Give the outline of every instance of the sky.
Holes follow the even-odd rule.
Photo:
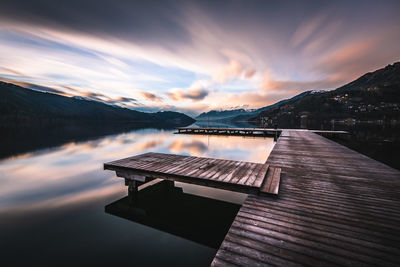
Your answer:
[[[228,1],[186,1],[74,0],[65,1],[43,0],[0,0],[0,79],[37,90],[52,92],[68,96],[78,96],[143,111],[173,110],[195,115],[212,109],[255,108],[266,106],[308,90],[328,90],[337,88],[364,74],[400,60],[400,1]]]

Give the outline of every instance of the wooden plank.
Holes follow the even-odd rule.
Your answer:
[[[261,170],[263,166],[263,164],[257,164],[256,168],[253,171],[249,176],[247,180],[243,183],[250,186],[253,186],[255,181],[258,174]]]
[[[279,190],[280,179],[281,173],[281,169],[279,168],[274,168],[270,167],[268,172],[263,184],[260,188],[260,192],[264,193],[273,194],[277,195]]]
[[[240,184],[246,185],[245,184],[247,183],[245,183],[249,178],[252,173],[257,167],[258,166],[260,165],[255,163],[254,163],[250,163],[252,164],[249,164],[247,169],[244,173],[243,177],[237,182]]]
[[[269,188],[273,178],[274,168],[269,168],[266,175],[261,187],[260,188],[260,192],[267,193],[269,193]]]
[[[198,157],[194,162],[191,162],[174,171],[174,174],[178,175],[187,176],[187,174],[189,171],[194,169],[200,166],[204,160],[204,158],[202,158]]]
[[[220,160],[214,165],[216,166],[212,168],[207,171],[208,172],[203,173],[201,177],[204,179],[211,179],[212,176],[228,165],[229,165],[230,161],[226,160]]]
[[[232,169],[230,173],[224,178],[223,182],[233,183],[232,182],[231,180],[234,179],[235,175],[237,175],[237,173],[241,171],[241,168],[247,163],[245,162],[241,162],[233,169]]]
[[[182,160],[174,166],[171,166],[171,168],[167,170],[165,170],[162,172],[169,173],[173,173],[179,171],[180,169],[184,169],[187,166],[192,166],[193,164],[194,163],[200,159],[197,157],[188,157]]]
[[[200,158],[200,160],[196,162],[196,164],[191,165],[193,166],[189,166],[185,173],[182,174],[182,171],[178,171],[177,174],[183,175],[185,176],[189,176],[193,173],[199,170],[201,166],[202,166],[206,163],[209,162],[209,159],[205,158]]]
[[[269,164],[264,164],[259,172],[256,177],[256,179],[253,184],[254,187],[261,187],[262,184],[269,168]]]
[[[234,161],[232,165],[231,163],[227,168],[224,174],[220,175],[217,179],[217,180],[222,182],[236,169],[241,162],[239,161]]]
[[[223,176],[230,172],[233,167],[235,166],[236,162],[236,161],[231,160],[227,160],[228,163],[222,167],[213,175],[208,179],[215,180],[220,180],[222,176]]]
[[[251,165],[252,164],[248,162],[244,162],[244,163],[240,168],[235,174],[234,173],[230,182],[233,183],[239,183],[242,178],[247,178],[243,176],[247,175],[246,174],[248,169]]]
[[[199,178],[201,174],[205,172],[211,168],[215,166],[215,165],[218,160],[219,159],[215,159],[207,158],[202,165],[187,174],[189,176]]]

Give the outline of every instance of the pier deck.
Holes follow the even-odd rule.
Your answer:
[[[198,134],[217,135],[254,136],[272,136],[279,135],[282,131],[282,129],[264,128],[232,128],[210,127],[180,127],[176,129],[176,134]],[[340,134],[348,134],[348,132],[344,131],[317,130],[293,129],[292,131],[301,131],[313,132],[321,134],[335,135]]]
[[[274,195],[278,194],[279,183],[280,179],[280,169],[272,168],[267,164],[209,158],[157,153],[147,153],[103,164],[105,169],[116,171],[117,176],[130,180],[145,182],[149,179],[159,178],[169,180],[202,185],[246,193],[259,194],[270,194]]]
[[[400,172],[310,131],[301,131],[283,130],[279,139],[267,161],[270,166],[281,168],[281,182],[279,194],[276,198],[271,198],[254,195],[249,195],[242,206],[213,261],[211,266],[302,266],[306,265],[323,266],[351,265],[356,266],[374,265],[383,266],[400,266]]]

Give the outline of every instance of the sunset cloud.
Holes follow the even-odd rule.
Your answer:
[[[140,92],[140,95],[146,99],[147,100],[157,102],[163,102],[163,101],[162,97],[160,97],[152,93],[148,92]]]
[[[200,141],[196,140],[191,141],[187,141],[179,139],[172,142],[169,146],[170,151],[173,153],[185,153],[189,152],[191,155],[195,156],[199,156],[204,155],[204,152],[208,150],[208,149],[207,145]]]
[[[237,60],[233,59],[231,59],[228,65],[227,65],[222,68],[214,75],[213,80],[220,83],[224,83],[228,81],[230,79],[247,78],[251,78],[255,73],[256,72],[254,68],[247,68]]]
[[[199,101],[205,98],[209,93],[208,91],[202,88],[191,88],[187,89],[173,89],[170,93],[169,91],[168,95],[172,100],[177,101],[182,101],[186,100]]]
[[[25,76],[25,74],[23,74],[23,73],[13,69],[5,67],[1,67],[0,65],[0,70],[5,71],[7,73],[9,73],[14,74],[20,76]]]
[[[281,91],[281,93],[295,91],[302,91],[318,89],[325,89],[332,88],[340,84],[341,80],[335,79],[332,77],[324,79],[316,80],[307,80],[303,81],[299,80],[275,80],[271,79],[269,71],[265,71],[262,82],[259,87],[265,90],[270,93],[274,91]]]
[[[297,1],[282,8],[281,2],[256,1],[252,4],[234,2],[156,1],[136,2],[121,0],[112,3],[102,1],[94,5],[88,0],[63,1],[54,6],[45,1],[38,1],[32,6],[28,0],[3,0],[0,12],[0,77],[4,80],[12,80],[33,88],[31,84],[57,90],[56,93],[83,97],[145,111],[153,111],[171,109],[196,113],[210,109],[247,105],[251,108],[264,106],[306,90],[317,89],[334,89],[365,73],[399,60],[400,50],[400,1],[373,2],[345,1]]]
[[[0,78],[1,81],[12,83],[19,86],[31,89],[37,91],[51,93],[63,95],[66,95],[64,91],[58,90],[54,88],[49,87],[36,84],[27,82],[22,82],[5,79]]]

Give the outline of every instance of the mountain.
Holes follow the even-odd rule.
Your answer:
[[[213,110],[206,112],[202,113],[196,117],[196,120],[201,121],[246,121],[256,116],[261,112],[275,107],[290,101],[301,98],[311,93],[313,91],[307,91],[288,99],[283,100],[271,105],[257,109],[251,110],[240,109],[224,110],[219,111]]]
[[[268,125],[278,123],[279,127],[317,127],[334,122],[352,124],[358,122],[381,123],[395,123],[400,122],[400,61],[384,68],[366,74],[362,76],[354,81],[334,90],[309,94],[299,99],[292,100],[261,112],[256,116],[249,120],[258,125]]]
[[[96,101],[90,101],[84,98],[68,97],[55,94],[36,91],[18,86],[10,83],[0,82],[0,126],[7,127],[12,124],[15,125],[34,125],[40,123],[77,122],[92,123],[121,123],[148,124],[168,126],[179,126],[188,125],[196,121],[183,113],[165,111],[167,112],[148,113],[136,111],[125,108],[112,106]]]
[[[220,110],[222,111],[213,110],[206,112],[201,113],[200,115],[196,117],[196,120],[228,120],[240,115],[243,115],[248,114],[253,112],[251,111],[247,111],[244,109],[233,109],[231,110]]]

